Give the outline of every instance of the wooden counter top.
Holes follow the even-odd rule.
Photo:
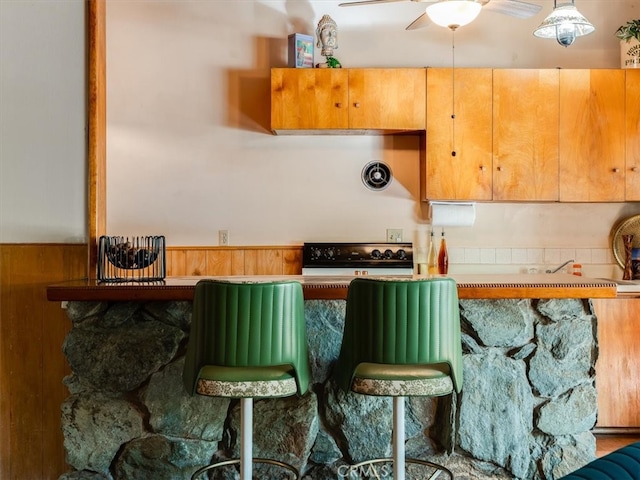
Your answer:
[[[217,278],[234,281],[250,280],[255,281],[271,281],[285,279],[296,280],[302,283],[306,299],[346,299],[348,284],[355,277],[351,276],[244,276],[222,277],[169,277],[163,281],[147,282],[98,283],[95,279],[78,280],[50,285],[47,289],[47,298],[51,301],[192,301],[194,286],[200,280],[206,278]],[[448,275],[458,283],[459,299],[564,298],[616,298],[616,284],[610,281],[563,274],[474,274],[472,275]]]

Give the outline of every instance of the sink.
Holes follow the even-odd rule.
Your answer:
[[[617,286],[617,293],[632,293],[636,292],[640,293],[640,280],[626,280],[616,279],[604,278],[602,279],[615,283]]]

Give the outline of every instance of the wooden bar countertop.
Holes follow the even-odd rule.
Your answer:
[[[350,276],[305,276],[301,275],[275,276],[257,276],[206,277],[199,276],[187,277],[169,277],[162,281],[150,282],[99,282],[94,279],[75,280],[51,285],[47,287],[47,298],[51,301],[189,301],[193,299],[194,286],[200,280],[207,278],[220,279],[230,281],[258,281],[295,280],[302,283],[305,299],[346,299],[349,282],[356,277]],[[611,281],[563,274],[456,274],[448,276],[457,281],[459,299],[580,298],[616,298],[616,284]],[[427,278],[417,275],[413,278]]]

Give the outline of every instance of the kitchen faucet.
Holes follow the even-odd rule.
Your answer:
[[[552,273],[550,274],[556,273],[562,269],[562,268],[571,263],[575,261],[572,259],[565,262],[556,268],[554,269],[548,269],[544,272],[548,273]]]

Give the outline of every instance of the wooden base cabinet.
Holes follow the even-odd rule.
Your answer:
[[[424,68],[315,69],[274,68],[271,72],[271,128],[276,133],[328,133],[341,130],[361,130],[371,132],[421,131],[425,129],[426,73]]]
[[[427,68],[426,164],[424,172],[422,197],[426,200],[492,200],[492,83],[493,69],[464,68],[453,71],[449,68]]]
[[[596,428],[621,428],[640,429],[640,298],[593,299],[594,307],[598,322],[599,355],[596,365],[596,386],[598,401],[598,416]]]

